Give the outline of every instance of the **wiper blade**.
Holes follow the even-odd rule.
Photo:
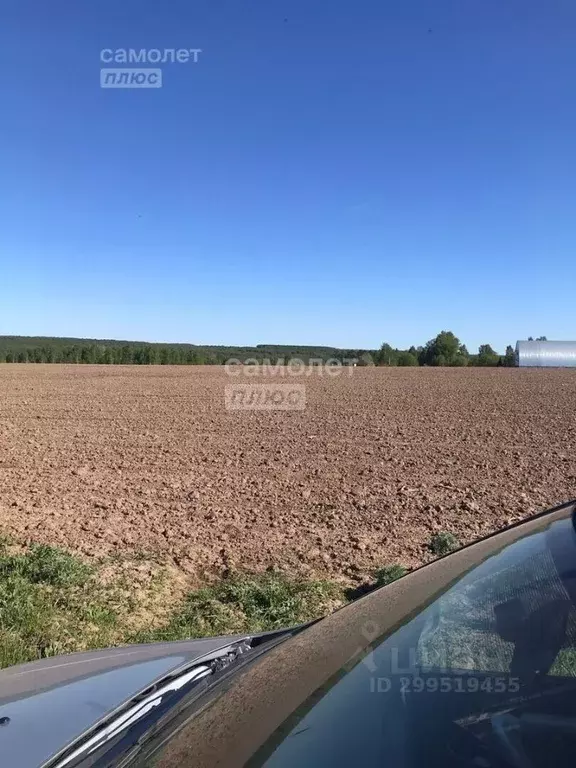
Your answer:
[[[226,669],[252,648],[251,638],[245,638],[206,655],[186,667],[169,675],[137,695],[115,712],[77,740],[58,756],[45,764],[46,768],[66,768],[87,757],[127,730],[170,699],[175,693],[186,687],[197,685],[200,681]]]

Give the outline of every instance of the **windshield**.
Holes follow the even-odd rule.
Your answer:
[[[472,570],[407,623],[380,643],[377,639],[368,652],[352,669],[339,672],[286,722],[276,735],[278,746],[269,743],[253,764],[263,762],[272,768],[296,765],[360,765],[365,766],[478,765],[544,766],[557,757],[563,765],[576,746],[576,721],[573,717],[576,688],[576,614],[573,601],[576,542],[571,520],[554,522],[546,531],[516,542]]]

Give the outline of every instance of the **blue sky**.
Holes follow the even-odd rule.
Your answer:
[[[301,0],[53,0],[5,0],[0,31],[2,109],[0,113],[0,333],[81,336],[209,343],[313,343],[352,347],[420,344],[443,329],[452,329],[472,350],[485,341],[500,349],[527,335],[570,338],[576,337],[576,6],[572,0],[362,0],[356,2]],[[100,89],[99,73],[102,48],[202,48],[198,64],[165,64],[162,89]]]

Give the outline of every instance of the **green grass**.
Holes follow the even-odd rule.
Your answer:
[[[298,579],[275,572],[260,574],[235,574],[214,585],[188,593],[183,600],[171,599],[170,582],[162,568],[155,570],[147,585],[138,584],[113,561],[94,567],[87,566],[81,559],[58,548],[44,545],[34,545],[23,551],[12,551],[16,548],[3,540],[0,544],[0,668],[59,654],[133,642],[149,642],[234,633],[252,633],[294,625],[325,615],[343,602],[342,589],[327,581]],[[142,562],[136,558],[135,569]]]
[[[32,545],[25,554],[11,555],[7,553],[8,547],[4,544],[3,553],[0,557],[0,581],[6,579],[17,577],[32,584],[44,584],[56,587],[65,587],[80,586],[86,583],[92,574],[92,569],[77,558],[66,552],[46,545]]]
[[[116,622],[116,615],[109,605],[109,596],[94,584],[93,570],[77,558],[61,550],[43,545],[30,547],[25,553],[11,554],[5,543],[0,550],[0,667],[105,644],[113,638],[112,630]]]
[[[431,538],[429,546],[431,552],[437,556],[443,556],[461,547],[460,542],[454,534],[450,532],[440,532],[433,535]]]
[[[404,576],[409,572],[403,565],[394,564],[394,565],[385,566],[375,571],[374,574],[375,586],[378,587],[384,586],[391,583]]]
[[[209,586],[189,594],[181,608],[165,626],[153,631],[140,632],[133,638],[137,642],[149,642],[174,640],[190,637],[204,637],[223,634],[252,633],[296,625],[322,616],[334,609],[342,600],[341,590],[331,582],[319,580],[306,580],[290,577],[280,573],[271,572],[262,574],[234,574],[213,586]]]

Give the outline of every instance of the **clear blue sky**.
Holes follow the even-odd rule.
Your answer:
[[[209,343],[313,343],[352,347],[420,344],[442,329],[452,329],[472,350],[485,341],[500,349],[526,335],[576,338],[576,4],[571,0],[346,0],[34,0],[4,0],[0,28],[0,281],[0,333],[81,336]],[[100,89],[101,48],[203,48],[197,64],[165,64],[163,89]]]

